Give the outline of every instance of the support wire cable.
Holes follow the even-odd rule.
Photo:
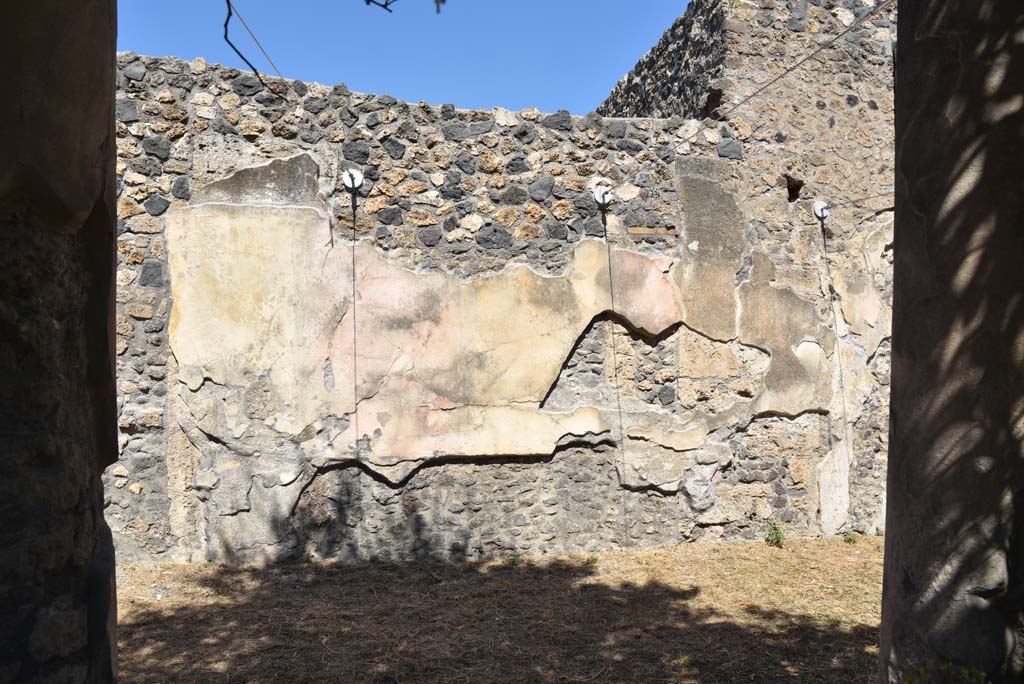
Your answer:
[[[269,90],[271,90],[263,79],[259,71],[231,40],[229,36],[229,24],[232,16],[237,16],[240,22],[276,73],[278,77],[284,80],[283,76],[263,46],[237,9],[230,0],[226,0],[227,14],[224,23],[224,40],[252,71],[263,87]]]
[[[752,93],[744,98],[738,103],[732,106],[720,115],[719,119],[725,119],[735,111],[761,95],[768,89],[799,68],[822,52],[853,31],[866,21],[890,5],[894,4],[897,0],[884,0],[867,12],[838,34],[820,45],[786,69],[780,74],[761,85]]]
[[[354,452],[356,460],[359,461],[361,450],[360,444],[359,421],[358,367],[357,346],[357,331],[356,326],[357,320],[356,295],[357,291],[356,256],[357,234],[356,230],[357,212],[357,206],[356,191],[351,191],[352,211],[352,237],[351,254],[352,270],[351,289],[352,341],[353,348],[352,355],[353,387],[353,420],[355,432]]]
[[[233,8],[235,14],[254,42],[268,62],[274,70],[278,77],[284,80],[284,77],[261,43],[236,7],[234,7],[230,0],[227,0],[228,4]]]
[[[845,448],[849,459],[854,459],[853,444],[850,435],[850,423],[848,410],[844,366],[842,355],[842,339],[840,335],[838,321],[839,317],[836,308],[836,293],[830,263],[827,240],[829,234],[825,227],[825,220],[821,219],[821,236],[823,251],[823,257],[828,284],[828,294],[835,332],[837,363],[839,378]],[[829,432],[829,438],[831,443],[831,426]]]
[[[620,483],[623,529],[623,545],[629,545],[630,541],[628,505],[625,484],[625,475],[626,471],[624,422],[618,373],[617,351],[614,322],[610,320],[611,326],[611,348],[613,384],[616,399],[619,434],[618,440],[620,467]],[[601,210],[602,222],[606,246],[610,302],[611,310],[614,316],[616,312],[616,304],[612,263],[612,250],[607,228],[606,210]]]
[[[833,204],[829,204],[829,208],[835,208],[855,205],[859,205],[860,203],[875,199],[892,197],[895,188],[891,188],[886,192],[868,196]]]
[[[757,87],[754,92],[744,98],[739,102],[731,106],[723,113],[715,117],[719,122],[723,122],[732,114],[755,99],[762,96],[767,90],[798,69],[822,52],[853,31],[866,21],[896,2],[898,0],[884,0],[856,20],[848,27],[835,36],[826,41],[785,69],[782,73]],[[702,131],[698,130],[683,142],[693,142]]]

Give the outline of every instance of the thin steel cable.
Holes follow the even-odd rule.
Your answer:
[[[355,437],[353,446],[354,458],[357,464],[356,477],[360,510],[364,507],[364,494],[363,479],[366,475],[362,468],[358,467],[361,462],[361,456],[359,420],[358,371],[357,348],[357,320],[356,293],[357,289],[356,256],[356,241],[357,197],[355,188],[350,191],[352,208],[352,235],[351,258],[352,271],[351,286],[352,342],[353,402],[353,426],[355,430]],[[333,229],[332,231],[332,247],[333,245]]]
[[[357,284],[356,267],[356,245],[357,239],[356,230],[357,204],[356,193],[353,189],[351,193],[352,211],[352,237],[351,256],[352,268],[351,291],[352,342],[353,399],[354,403],[353,420],[355,430],[354,453],[357,461],[360,456],[360,444],[359,417],[358,410],[359,406],[358,387],[357,335],[357,316],[356,293]]]
[[[857,28],[863,23],[898,0],[884,0],[877,5],[837,35],[823,43],[809,53],[787,68],[780,74],[761,85],[753,92],[718,116],[717,120],[722,121],[739,109],[755,99],[762,96],[764,92],[801,67],[820,53]],[[699,129],[683,142],[693,142],[702,131]],[[762,124],[758,130],[767,124]]]
[[[269,89],[262,77],[259,71],[237,47],[231,40],[229,36],[229,24],[234,12],[233,6],[230,0],[226,0],[227,12],[223,27],[224,34],[223,35],[225,41],[245,64],[252,70],[260,84],[265,88]]]
[[[356,191],[354,188],[351,192],[352,214],[352,242],[351,251],[352,273],[351,291],[352,329],[352,339],[353,401],[353,422],[355,430],[354,455],[357,464],[361,463],[361,456],[359,420],[358,372],[356,316],[357,312],[356,303],[357,278],[356,269],[356,241],[357,199]],[[364,490],[363,481],[365,474],[361,467],[356,468],[360,509],[364,508],[363,494]]]
[[[825,220],[821,220],[821,235],[826,276],[828,281],[828,293],[836,338],[837,368],[838,366],[843,416],[844,439],[850,459],[854,457],[853,449],[854,445],[850,433],[850,424],[846,394],[844,364],[842,356],[842,341],[839,334],[839,329],[834,286],[827,241],[829,234],[825,226]],[[854,205],[873,199],[890,197],[894,191],[893,187],[887,192],[829,205],[829,208],[835,208]]]
[[[278,77],[284,80],[283,76],[263,46],[237,9],[230,0],[226,0],[229,8],[229,12],[233,11],[241,23],[263,55],[270,64],[276,73]],[[251,67],[253,66],[246,59],[246,63]]]
[[[891,189],[886,192],[843,202],[829,205],[830,208],[835,208],[853,205],[856,205],[863,202],[874,199],[889,197],[893,195],[895,189]]]
[[[724,112],[719,118],[724,120],[735,111],[760,95],[794,71],[845,36],[857,28],[863,23],[890,5],[896,2],[896,0],[884,0],[855,21],[848,27],[832,38],[822,44],[789,67],[781,74],[771,79],[760,86],[752,93]]]
[[[894,4],[897,0],[883,0],[844,30],[815,49],[784,70],[781,74],[761,85],[752,93],[725,111],[718,119],[723,120],[739,109],[763,94],[770,88],[857,28],[866,21],[890,5]],[[824,262],[828,281],[830,306],[836,337],[836,348],[843,415],[844,438],[848,455],[853,458],[853,446],[850,436],[849,416],[846,396],[845,375],[842,354],[842,343],[839,333],[838,318],[834,293],[834,285],[828,253],[827,236],[823,221],[821,228]],[[890,191],[830,205],[835,208],[853,205],[873,199],[890,196],[893,190]],[[696,131],[686,142],[689,142],[696,138],[700,131]]]
[[[628,546],[630,537],[629,527],[628,504],[624,482],[626,473],[624,422],[618,374],[617,352],[614,323],[611,328],[611,341],[613,384],[616,399],[618,420],[619,434],[618,444],[620,457],[620,487],[624,536],[623,544]],[[606,210],[601,210],[602,221],[606,246],[609,286],[610,302],[612,313],[616,312],[614,282],[612,267],[611,244],[608,234]]]
[[[829,257],[826,232],[823,220],[821,226],[821,235],[825,268],[828,281],[828,293],[836,338],[836,350],[841,396],[841,404],[843,412],[844,442],[849,458],[853,458],[853,445],[850,435],[849,416],[846,397],[845,375],[842,354],[842,341],[839,333],[838,318],[836,307],[834,284]]]

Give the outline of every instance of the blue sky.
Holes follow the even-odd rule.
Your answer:
[[[475,108],[503,107],[514,110],[535,106],[547,112],[565,108],[578,115],[591,111],[684,10],[689,0],[447,0],[440,15],[435,14],[433,0],[398,0],[390,14],[361,0],[232,0],[285,77],[329,84],[344,82],[353,90],[391,95],[400,99]],[[118,49],[159,56],[205,57],[208,61],[246,68],[222,40],[225,0],[119,0]],[[231,38],[261,71],[272,71],[237,19],[232,19]]]

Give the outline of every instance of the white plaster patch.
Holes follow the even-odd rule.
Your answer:
[[[850,500],[849,485],[850,458],[846,442],[836,444],[819,465],[818,476],[820,525],[824,534],[830,536],[838,534],[846,523],[848,517]]]

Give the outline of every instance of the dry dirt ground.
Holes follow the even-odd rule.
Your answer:
[[[862,537],[855,544],[836,540],[788,541],[782,550],[759,543],[708,543],[676,548],[482,564],[392,563],[289,565],[266,568],[214,566],[120,566],[118,580],[122,684],[364,682],[404,684],[449,683],[777,682],[868,683],[875,680],[882,568],[882,538]]]

